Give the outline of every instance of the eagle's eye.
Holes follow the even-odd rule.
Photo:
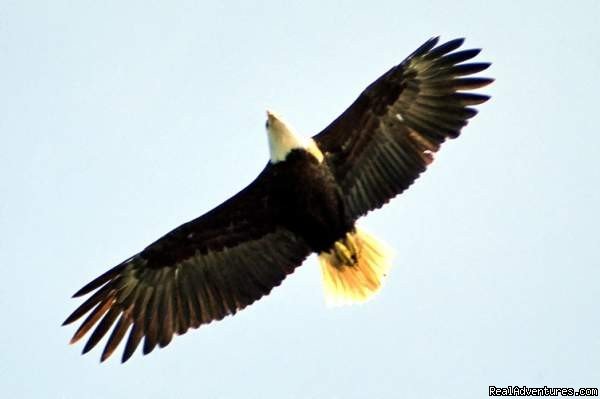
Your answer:
[[[268,119],[267,119],[265,123],[265,127],[268,129],[270,127],[270,123]]]

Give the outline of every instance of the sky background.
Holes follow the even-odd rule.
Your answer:
[[[490,385],[600,387],[600,241],[597,228],[600,215],[600,133],[597,122],[600,86],[600,2],[484,2],[480,1],[294,2],[163,2],[22,1],[0,0],[0,310],[0,388],[4,398],[158,398],[173,397],[228,398],[485,398]],[[59,326],[80,302],[69,297],[84,284],[176,226],[207,211],[251,182],[269,157],[264,124],[266,107],[276,110],[305,135],[315,134],[343,111],[368,84],[434,34],[448,39],[467,36],[466,46],[484,48],[477,60],[494,62],[483,75],[498,79],[485,92],[493,96],[459,138],[445,145],[432,166],[411,189],[383,209],[361,220],[361,224],[395,249],[394,266],[380,294],[366,305],[331,309],[325,306],[317,260],[312,257],[267,297],[237,315],[174,339],[169,347],[144,357],[138,351],[126,365],[119,364],[119,355],[100,365],[100,348],[80,357],[83,344],[67,346],[76,326]]]

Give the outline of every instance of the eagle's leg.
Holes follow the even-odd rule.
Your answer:
[[[321,252],[319,255],[326,298],[328,303],[334,305],[364,302],[381,288],[382,281],[389,268],[390,252],[388,248],[372,236],[356,228],[343,238],[337,241],[329,251]]]

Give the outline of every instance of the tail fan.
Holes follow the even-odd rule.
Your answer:
[[[381,288],[383,278],[387,274],[390,265],[391,251],[383,244],[369,234],[357,228],[354,232],[349,233],[342,239],[336,242],[330,251],[320,253],[319,258],[323,279],[326,302],[330,305],[341,305],[365,302]]]

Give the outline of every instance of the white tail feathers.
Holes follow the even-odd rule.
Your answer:
[[[363,302],[367,300],[381,288],[383,277],[388,273],[391,252],[387,247],[372,236],[357,228],[355,232],[349,233],[342,239],[336,242],[330,251],[321,253],[319,255],[326,299],[328,305],[342,305]]]

